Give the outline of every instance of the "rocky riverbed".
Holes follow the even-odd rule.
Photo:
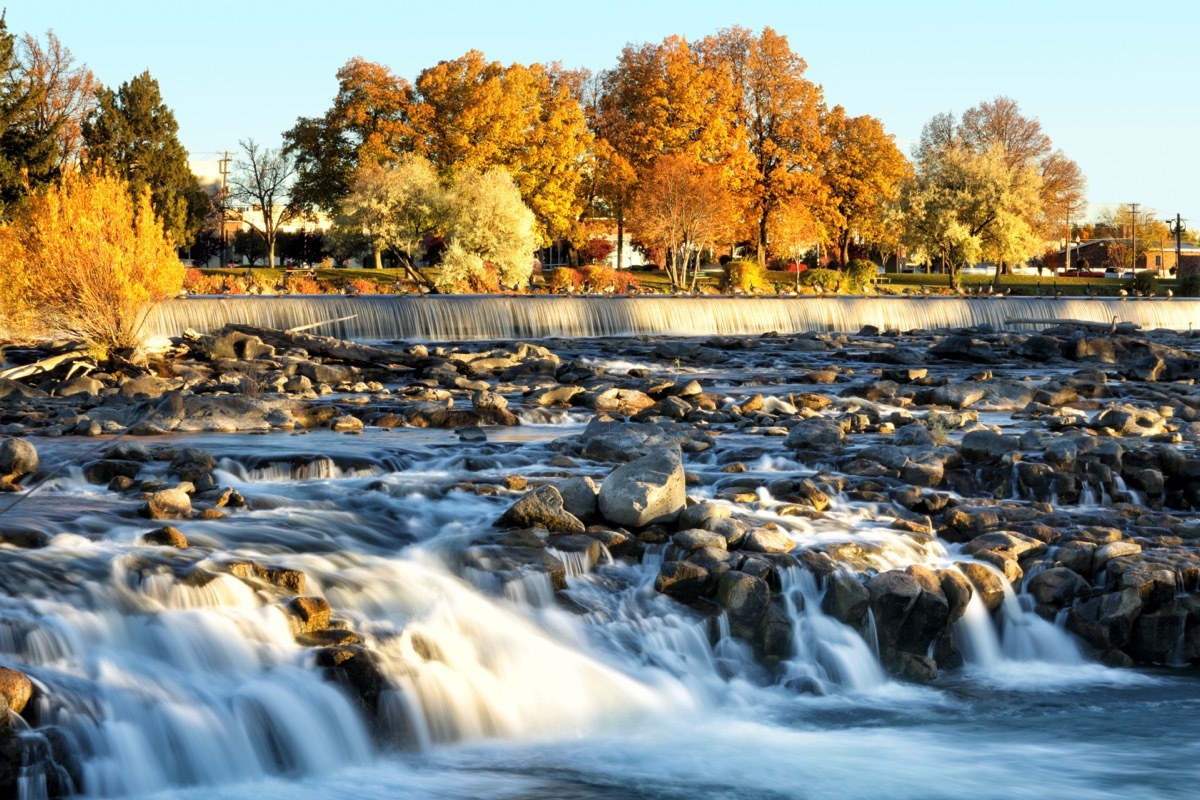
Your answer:
[[[59,602],[129,623],[176,612],[170,625],[211,624],[184,611],[238,606],[240,633],[272,653],[258,660],[295,666],[308,704],[328,703],[338,737],[400,750],[527,730],[522,710],[490,706],[471,671],[485,671],[495,692],[510,678],[528,703],[551,704],[524,659],[520,679],[494,666],[495,648],[466,667],[453,647],[480,634],[456,616],[451,638],[412,608],[423,600],[377,596],[381,560],[419,551],[439,564],[438,597],[454,579],[499,602],[556,616],[524,651],[589,637],[592,649],[621,651],[678,681],[704,659],[715,680],[769,687],[800,697],[827,697],[868,684],[945,684],[967,668],[1005,658],[1127,668],[1186,668],[1200,661],[1200,338],[1176,333],[1054,328],[1031,334],[978,329],[685,339],[544,340],[536,343],[356,344],[314,335],[232,326],[220,332],[181,336],[166,352],[93,362],[66,343],[5,352],[10,365],[45,363],[0,380],[0,595],[0,695],[14,713],[1,748],[0,785],[26,798],[84,793],[136,794],[141,784],[101,774],[107,751],[79,731],[108,720],[95,686],[104,670],[85,651],[115,646],[95,630],[63,634]],[[572,663],[564,669],[584,683],[634,697],[626,669]],[[201,766],[164,765],[161,787],[212,782]],[[266,774],[303,770],[286,741],[261,760]],[[320,684],[351,700],[344,720]],[[387,580],[417,586],[416,576],[388,572]]]

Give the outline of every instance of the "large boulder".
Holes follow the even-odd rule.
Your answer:
[[[827,451],[837,449],[844,440],[844,433],[841,424],[835,421],[821,417],[813,417],[801,421],[791,428],[785,440],[785,446],[800,450],[823,450]]]
[[[184,448],[176,453],[170,464],[170,469],[174,472],[183,480],[193,482],[199,481],[203,476],[211,472],[217,466],[214,457],[205,451],[195,448]]]
[[[153,519],[161,519],[184,518],[190,516],[191,510],[191,500],[188,494],[179,488],[170,488],[154,492],[140,510],[141,515]]]
[[[563,497],[553,485],[544,485],[527,493],[509,508],[495,523],[497,527],[518,529],[539,527],[555,533],[582,533],[586,527],[580,519],[564,509]]]
[[[694,602],[709,591],[711,578],[709,570],[695,563],[684,561],[666,561],[661,567],[655,582],[655,590],[683,602]]]
[[[612,472],[603,482],[598,493],[598,503],[601,514],[612,523],[636,528],[658,523],[675,522],[686,503],[685,482],[681,452],[672,446],[630,462]]]
[[[38,454],[33,444],[22,438],[10,438],[0,443],[0,479],[18,480],[37,471],[39,464]]]
[[[978,429],[966,433],[962,439],[961,450],[963,457],[971,461],[979,461],[992,462],[996,461],[1006,453],[1019,450],[1019,437],[997,433],[989,429]]]
[[[767,582],[760,578],[741,572],[730,570],[721,575],[717,589],[717,600],[728,615],[731,631],[734,635],[747,639],[751,639],[767,611],[771,593]]]
[[[16,713],[21,713],[33,695],[33,685],[28,676],[16,670],[0,666],[0,701],[5,705],[0,705],[0,709],[6,708]]]

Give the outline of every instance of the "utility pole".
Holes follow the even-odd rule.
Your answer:
[[[1174,220],[1168,219],[1166,221],[1169,231],[1174,235],[1176,258],[1175,266],[1177,277],[1181,272],[1182,267],[1181,254],[1181,238],[1184,231],[1186,230],[1183,223],[1185,222],[1177,212]]]
[[[1067,218],[1065,245],[1064,243],[1064,272],[1071,270],[1071,252],[1070,248],[1071,244],[1071,227],[1069,214]]]
[[[228,239],[226,223],[227,202],[228,194],[227,185],[228,165],[230,161],[230,152],[225,150],[219,162],[221,185],[219,196],[220,224],[221,260],[220,266],[224,268],[228,263],[229,259],[228,248]]]
[[[1133,271],[1137,271],[1136,259],[1137,225],[1137,210],[1140,204],[1136,203],[1130,203],[1131,223],[1131,263]]]

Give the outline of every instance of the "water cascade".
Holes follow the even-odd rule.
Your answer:
[[[158,304],[145,323],[150,337],[178,336],[188,329],[206,332],[234,323],[286,329],[317,322],[330,322],[317,329],[321,334],[359,340],[471,340],[642,335],[702,336],[707,335],[755,335],[769,332],[856,331],[865,325],[906,330],[963,327],[987,324],[999,329],[1029,327],[1008,321],[1022,319],[1071,319],[1107,324],[1115,320],[1154,329],[1188,330],[1200,317],[1200,300],[1057,299],[1036,297],[957,298],[839,297],[784,298],[772,297],[702,297],[400,296],[367,296],[195,297]]]

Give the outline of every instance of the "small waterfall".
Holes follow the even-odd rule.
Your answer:
[[[794,655],[785,664],[782,679],[786,685],[800,686],[815,684],[824,693],[832,686],[861,691],[881,686],[888,680],[878,662],[877,656],[860,633],[851,627],[824,613],[821,606],[824,594],[814,574],[802,568],[793,567],[781,571],[781,589],[792,624]]]
[[[315,322],[337,320],[319,328],[321,334],[360,340],[470,340],[639,335],[701,336],[706,335],[755,335],[768,332],[851,331],[884,320],[902,330],[964,327],[987,324],[997,328],[1021,328],[1009,319],[1075,319],[1101,323],[1128,322],[1147,328],[1184,330],[1200,316],[1200,300],[1143,301],[1131,302],[1103,298],[1055,299],[1032,297],[969,299],[954,297],[905,298],[895,297],[697,297],[685,298],[663,297],[452,296],[422,297],[388,295],[348,297],[347,296],[201,297],[171,300],[154,307],[145,326],[150,338],[177,336],[189,328],[207,333],[231,322],[284,329]]]

